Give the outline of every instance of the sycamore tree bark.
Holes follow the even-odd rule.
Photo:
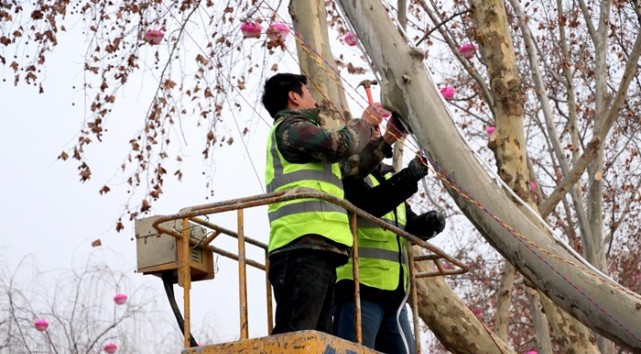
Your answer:
[[[492,137],[490,145],[495,154],[499,175],[514,192],[534,210],[538,212],[535,192],[530,188],[531,184],[524,132],[524,96],[514,54],[514,47],[511,39],[504,2],[499,0],[489,0],[485,1],[471,0],[475,20],[477,24],[478,40],[482,47],[487,62],[497,130]],[[552,302],[543,300],[543,307],[553,329],[553,335],[565,353],[599,353],[599,349],[594,344],[594,339],[588,329],[577,321],[558,309]],[[499,294],[505,297],[507,289]],[[500,305],[496,311],[500,314],[501,307]],[[527,211],[524,215],[532,217]]]
[[[501,353],[505,354],[516,353],[507,342],[481,323],[472,312],[452,290],[442,277],[434,277],[417,282],[417,287],[419,316],[426,324],[448,351],[455,354],[492,354]],[[417,273],[435,270],[432,265],[419,262],[416,266]],[[420,250],[414,250],[415,254],[419,254]]]
[[[324,0],[291,0],[289,10],[296,35],[296,44],[301,73],[314,78],[309,87],[314,97],[321,107],[322,112],[321,116],[326,127],[335,129],[343,126],[345,121],[351,119],[351,114],[348,109],[347,102],[331,49],[329,45],[327,17]]]
[[[514,202],[503,190],[494,183],[476,159],[461,137],[435,85],[423,64],[423,54],[410,47],[395,28],[381,3],[338,0],[340,4],[357,33],[368,54],[384,78],[382,87],[384,104],[398,112],[405,118],[420,145],[430,157],[454,201],[492,246],[498,251],[540,291],[559,307],[591,329],[633,351],[641,351],[641,297],[594,273],[574,259],[564,248],[553,242],[539,224],[531,221],[529,213],[514,207]]]

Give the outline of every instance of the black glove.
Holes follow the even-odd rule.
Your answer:
[[[426,241],[432,238],[444,230],[446,224],[446,220],[443,214],[439,212],[433,210],[421,215],[424,219],[424,223],[425,231],[418,235],[422,240]]]
[[[413,159],[412,159],[407,168],[408,171],[411,177],[417,182],[428,174],[428,168],[424,158],[418,155]]]

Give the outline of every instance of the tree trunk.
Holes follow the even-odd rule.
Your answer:
[[[482,47],[487,61],[497,129],[490,146],[495,153],[499,175],[513,191],[533,209],[537,210],[533,191],[530,187],[529,171],[523,122],[524,116],[524,98],[521,81],[516,64],[511,36],[508,26],[507,16],[503,1],[497,0],[488,0],[484,1],[470,0],[477,25],[478,40]],[[551,302],[544,300],[543,305],[554,330],[553,335],[561,345],[563,353],[599,353],[598,349],[593,343],[589,330],[572,318],[557,310]]]
[[[515,275],[515,268],[509,263],[505,262],[500,285],[501,283],[497,296],[497,304],[495,318],[495,331],[500,338],[506,341],[508,340],[509,313],[512,297],[512,292]]]
[[[484,326],[444,281],[443,277],[431,277],[418,282],[417,287],[419,315],[443,345],[451,352],[455,354],[493,354],[500,353],[507,354],[515,352],[508,344],[489,329]],[[416,268],[418,273],[432,271],[434,267],[430,264],[417,263]],[[415,255],[419,255],[420,251],[414,249]]]
[[[538,290],[534,289],[528,287],[526,291],[529,299],[530,311],[532,317],[532,321],[536,334],[534,339],[536,344],[536,352],[541,353],[552,353],[552,349],[547,317],[543,312],[543,310]]]
[[[604,157],[604,144],[597,151],[597,156],[588,169],[589,174],[588,183],[588,213],[590,222],[591,238],[586,240],[586,259],[604,273],[608,273],[608,267],[605,252],[605,242],[603,232],[603,199],[602,176]],[[594,126],[593,130],[596,134],[603,126],[604,118],[607,114],[609,104],[607,54],[608,44],[609,16],[611,4],[609,0],[601,1],[599,21],[595,39],[596,87],[596,98],[595,105],[596,113],[594,117]],[[613,344],[603,337],[598,337],[598,344],[602,354],[613,354]],[[586,21],[592,21],[586,17]]]
[[[514,206],[513,200],[494,184],[459,134],[431,77],[423,67],[423,53],[409,47],[390,21],[387,13],[381,3],[338,0],[341,6],[355,29],[368,54],[383,77],[382,89],[384,105],[400,113],[415,134],[420,145],[430,157],[436,169],[444,175],[443,181],[454,200],[487,241],[554,303],[595,331],[632,350],[641,351],[641,297],[592,272],[580,264],[564,249],[553,242],[538,223],[533,223],[526,214]]]
[[[296,43],[301,73],[313,78],[313,84],[308,85],[322,112],[321,117],[324,121],[324,126],[333,129],[342,127],[345,121],[351,119],[351,115],[349,111],[341,80],[337,70],[336,63],[329,46],[327,16],[324,1],[320,0],[291,0],[289,10],[296,35]],[[318,62],[319,58],[323,62]]]

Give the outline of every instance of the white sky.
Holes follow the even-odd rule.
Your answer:
[[[55,269],[68,269],[84,265],[88,257],[103,257],[117,270],[128,272],[135,281],[156,288],[163,308],[169,313],[160,278],[135,274],[136,262],[133,223],[127,221],[123,232],[117,233],[114,228],[115,221],[121,214],[127,198],[126,186],[116,173],[128,150],[127,142],[141,125],[150,101],[148,91],[153,88],[154,82],[139,83],[131,82],[117,99],[116,108],[104,125],[108,130],[102,143],[92,144],[86,149],[94,177],[87,183],[79,183],[75,161],[60,162],[56,157],[74,141],[83,122],[82,93],[72,87],[81,87],[83,46],[74,45],[74,40],[83,40],[72,34],[60,37],[61,44],[48,58],[44,95],[39,95],[36,88],[12,85],[12,74],[8,69],[0,73],[8,81],[0,86],[0,104],[4,125],[0,132],[0,165],[3,171],[0,187],[1,212],[0,221],[5,226],[0,243],[0,264],[13,272],[24,257],[30,254],[36,260],[38,269],[43,272]],[[254,126],[248,136],[251,159],[247,156],[237,132],[234,145],[217,148],[214,153],[213,182],[216,195],[206,201],[205,177],[201,173],[205,168],[201,159],[202,141],[191,143],[183,149],[186,161],[182,168],[185,174],[183,183],[176,183],[173,176],[167,176],[163,196],[154,206],[152,214],[172,214],[187,206],[242,197],[262,193],[266,134],[269,128],[265,123]],[[195,332],[204,320],[217,331],[209,335],[222,339],[236,338],[238,334],[236,263],[221,261],[218,265],[220,270],[215,281],[194,284],[192,302]],[[246,213],[246,234],[266,242],[268,224],[264,210],[256,208]],[[251,308],[252,313],[263,315],[250,324],[250,336],[266,335],[263,310]],[[102,197],[98,192],[106,183],[113,191]],[[90,245],[91,241],[101,239],[103,246],[94,250]],[[264,291],[264,284],[256,287],[252,284],[249,291]],[[234,218],[230,214],[231,223],[224,226],[235,230]],[[259,181],[251,165],[252,161],[258,170]],[[182,294],[177,292],[178,302],[182,305]],[[248,271],[255,279],[257,272]]]

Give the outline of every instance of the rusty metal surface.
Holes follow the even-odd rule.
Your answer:
[[[189,254],[190,250],[190,240],[188,224],[189,222],[187,218],[183,218],[183,233],[182,242],[178,243],[183,249],[179,249],[179,253],[182,256],[178,263],[181,264],[179,280],[184,290],[184,346],[187,347],[190,345],[190,340],[191,336],[190,329],[191,318],[190,313],[190,293],[191,285],[190,258]]]
[[[408,263],[413,266],[408,267],[411,287],[410,288],[410,304],[412,309],[413,319],[413,324],[414,328],[420,328],[419,322],[418,299],[417,289],[416,282],[416,270],[414,264],[415,259],[413,253],[412,248],[408,246],[407,251]],[[415,345],[415,349],[416,353],[421,353],[421,341],[419,335],[415,334],[414,337]]]
[[[235,354],[239,353],[248,354],[280,354],[284,353],[293,354],[374,354],[378,352],[353,342],[348,341],[317,331],[301,331],[251,339],[248,339],[231,342],[186,349],[182,351],[182,354]]]
[[[244,232],[244,216],[243,209],[237,209],[238,237],[238,249],[239,281],[239,288],[240,322],[240,339],[246,339],[249,337],[248,320],[247,288],[245,247]]]
[[[352,232],[353,239],[352,256],[352,265],[354,289],[354,309],[356,336],[356,342],[360,344],[362,343],[362,318],[361,313],[360,290],[360,281],[358,257],[359,246],[358,243],[357,216],[356,214],[350,214],[350,228]]]
[[[267,316],[268,324],[267,333],[271,333],[273,329],[273,318],[272,291],[268,276],[268,272],[265,270],[266,292],[266,302]],[[266,259],[265,268],[269,270],[269,261],[267,249],[263,252],[265,253],[265,261]]]

